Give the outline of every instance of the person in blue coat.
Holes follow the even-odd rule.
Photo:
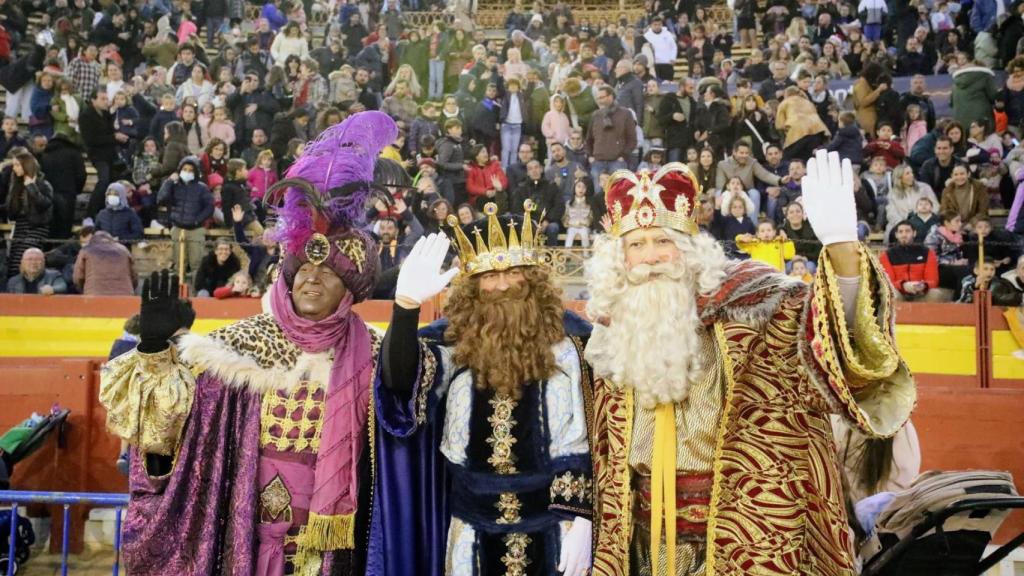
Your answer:
[[[127,197],[127,188],[121,182],[115,182],[108,186],[105,197],[105,207],[96,215],[95,224],[97,230],[107,232],[116,239],[124,243],[142,239],[144,231],[141,220],[136,212],[130,207]]]

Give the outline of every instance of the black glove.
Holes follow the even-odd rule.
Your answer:
[[[183,325],[184,315],[182,303],[178,296],[179,283],[177,276],[171,275],[169,270],[165,269],[160,272],[153,272],[151,276],[143,282],[140,316],[140,341],[138,351],[149,354],[163,351],[169,347],[169,339]],[[191,318],[194,319],[194,311]]]

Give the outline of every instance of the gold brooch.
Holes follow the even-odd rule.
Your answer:
[[[315,232],[305,244],[304,249],[305,256],[310,263],[318,266],[327,260],[330,255],[330,243],[325,235]]]

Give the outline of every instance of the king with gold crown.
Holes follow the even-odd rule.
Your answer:
[[[589,373],[582,359],[583,343],[590,326],[573,314],[563,312],[561,296],[535,246],[540,246],[531,217],[532,202],[527,201],[522,219],[499,216],[495,203],[484,206],[485,218],[463,229],[453,222],[459,266],[444,273],[441,268],[451,243],[441,234],[421,239],[404,262],[398,279],[393,317],[382,347],[381,368],[375,390],[377,417],[386,434],[380,435],[379,487],[375,501],[406,521],[385,531],[382,544],[411,550],[409,556],[377,573],[393,575],[584,575],[591,566],[593,485],[589,442],[592,422]],[[442,320],[418,331],[419,307],[442,291],[451,279]]]

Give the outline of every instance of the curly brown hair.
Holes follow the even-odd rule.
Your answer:
[[[455,345],[455,364],[472,369],[476,388],[480,390],[493,389],[498,393],[510,395],[518,400],[522,394],[522,387],[530,382],[547,379],[558,369],[552,347],[564,338],[563,309],[560,290],[551,280],[548,269],[541,266],[523,268],[525,282],[504,292],[482,292],[479,287],[479,278],[461,275],[453,283],[444,309],[450,323],[445,333],[445,341]]]

